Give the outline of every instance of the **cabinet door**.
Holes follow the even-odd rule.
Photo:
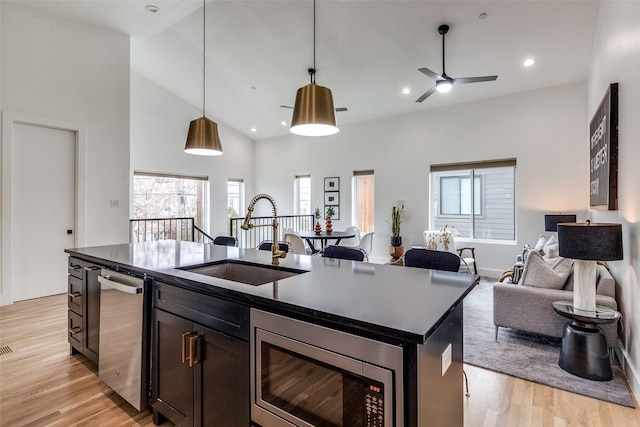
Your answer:
[[[194,402],[194,369],[189,367],[189,363],[182,363],[183,351],[183,333],[194,331],[194,323],[157,309],[153,309],[153,338],[152,342],[153,374],[152,381],[153,395],[152,404],[154,408],[178,426],[194,426],[193,412]]]
[[[245,427],[250,424],[249,357],[249,343],[228,336],[200,325],[196,325],[196,330],[198,334],[198,354],[200,363],[195,366],[196,384],[195,413],[197,426]]]
[[[99,353],[100,314],[100,284],[97,279],[100,273],[100,267],[96,266],[84,266],[86,287],[85,292],[85,309],[86,327],[85,344],[87,352],[87,357],[92,358],[97,362]]]

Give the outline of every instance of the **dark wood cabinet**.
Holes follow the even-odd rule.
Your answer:
[[[98,363],[99,347],[100,292],[100,286],[98,280],[101,267],[70,256],[68,260],[68,338],[71,355],[80,353],[84,355],[96,364]]]
[[[158,423],[165,417],[179,426],[248,426],[250,421],[249,370],[249,308],[239,304],[196,293],[156,281],[154,288],[153,332],[152,337],[152,405],[154,412],[154,420]]]

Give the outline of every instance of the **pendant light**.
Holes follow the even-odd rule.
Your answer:
[[[194,120],[190,122],[186,143],[184,151],[190,154],[205,156],[211,156],[222,155],[222,149],[217,124],[205,116],[205,102],[206,80],[206,0],[203,0],[203,76],[202,117]]]
[[[335,111],[331,90],[323,86],[317,85],[315,81],[316,43],[316,1],[314,0],[313,5],[313,68],[307,69],[312,80],[309,84],[298,89],[295,101],[290,131],[295,134],[305,136],[323,136],[336,134],[339,130],[336,124]]]

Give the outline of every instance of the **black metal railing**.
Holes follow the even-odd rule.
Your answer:
[[[193,217],[182,217],[180,218],[158,218],[136,219],[130,219],[129,238],[129,242],[138,242],[162,240],[179,240],[192,241],[204,243],[212,243],[214,239],[195,225]]]
[[[251,217],[251,222],[255,227],[248,230],[242,230],[241,226],[244,221],[244,218],[229,218],[229,235],[237,238],[239,247],[244,248],[256,248],[260,242],[273,239],[271,227],[268,226],[272,224],[273,217],[266,216],[264,217]],[[283,237],[287,230],[292,230],[296,232],[312,231],[314,224],[314,216],[310,214],[308,215],[292,215],[278,216],[278,240],[283,240]]]

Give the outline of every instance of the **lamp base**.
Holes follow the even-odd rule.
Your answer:
[[[596,309],[596,262],[588,260],[574,260],[574,280],[573,303],[574,309],[589,313],[595,313]]]

